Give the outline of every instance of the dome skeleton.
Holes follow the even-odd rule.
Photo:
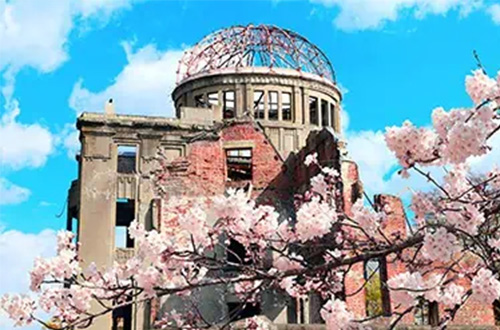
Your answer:
[[[203,74],[208,74],[229,68],[262,67],[272,70],[275,68],[296,70],[300,72],[311,73],[335,82],[335,75],[332,65],[326,56],[320,49],[303,37],[292,31],[269,25],[250,25],[246,26],[235,26],[217,31],[206,36],[191,49],[186,51],[179,62],[177,73],[177,84],[191,77]]]

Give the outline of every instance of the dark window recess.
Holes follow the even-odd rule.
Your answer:
[[[285,120],[292,120],[291,101],[291,93],[282,93],[282,119]]]
[[[495,300],[493,304],[493,309],[495,321],[495,325],[500,325],[500,300]]]
[[[414,309],[414,319],[416,325],[424,325],[437,326],[439,323],[439,308],[437,302],[430,302],[419,296],[417,304]]]
[[[331,127],[335,127],[335,105],[332,103],[330,103],[330,125]]]
[[[361,196],[360,187],[358,183],[357,182],[351,185],[351,201],[353,205]]]
[[[315,97],[309,97],[309,111],[310,123],[316,125],[320,124],[318,122],[318,99]]]
[[[132,305],[128,305],[126,306],[120,307],[114,310],[113,309],[112,316],[113,322],[112,326],[112,330],[131,330],[132,328]]]
[[[228,119],[236,117],[235,116],[235,92],[233,91],[225,91],[223,94],[223,115],[224,119]]]
[[[136,169],[137,147],[135,146],[118,146],[118,162],[117,167],[118,173],[135,173]]]
[[[202,94],[198,95],[197,94],[194,98],[195,103],[195,107],[200,107],[204,108],[208,106],[206,102],[205,103],[204,95]]]
[[[321,112],[322,122],[322,126],[329,126],[329,111],[328,102],[325,100],[321,100]]]
[[[268,109],[269,113],[268,116],[269,120],[277,120],[278,118],[279,103],[278,102],[278,92],[274,91],[270,91],[268,97],[269,97],[268,104]]]
[[[226,149],[227,173],[227,181],[247,181],[252,180],[252,149]]]
[[[261,314],[261,308],[259,303],[245,303],[235,302],[233,303],[227,303],[229,319],[233,321],[251,317]]]
[[[214,93],[210,93],[206,96],[208,97],[208,101],[209,105],[217,106],[219,105],[219,101],[218,94],[217,92],[212,92]]]
[[[131,223],[135,217],[135,204],[134,200],[124,199],[119,199],[116,203],[116,211],[115,234],[115,248],[130,248],[134,247],[134,243],[128,234],[128,229]]]
[[[251,264],[251,260],[247,259],[248,257],[246,252],[246,248],[240,243],[236,240],[232,239],[230,239],[230,243],[227,247],[226,260],[231,263],[236,264],[248,265]]]
[[[254,118],[259,119],[264,119],[264,91],[254,91],[254,98],[253,102],[254,114]]]

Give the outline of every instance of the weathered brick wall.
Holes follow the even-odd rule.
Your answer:
[[[214,139],[213,137],[193,142],[186,146],[186,156],[173,159],[166,167],[165,179],[162,184],[166,197],[182,195],[191,196],[223,194],[226,188],[226,175],[227,171],[225,149],[251,145],[252,151],[252,177],[253,190],[252,197],[257,198],[265,189],[276,188],[277,182],[281,183],[287,181],[282,178],[283,162],[265,136],[253,123],[244,122],[235,124],[222,128],[219,132],[219,138]]]

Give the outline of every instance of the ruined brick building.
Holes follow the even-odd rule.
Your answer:
[[[134,253],[133,243],[124,232],[134,218],[145,224],[147,228],[158,228],[162,205],[155,198],[151,176],[158,151],[164,152],[170,162],[166,194],[189,196],[223,194],[228,187],[252,188],[251,196],[261,203],[271,203],[279,208],[285,217],[293,214],[293,195],[304,191],[314,171],[302,165],[305,155],[317,151],[321,163],[337,168],[342,175],[343,207],[348,214],[355,200],[361,197],[362,191],[356,164],[344,155],[340,120],[342,95],[337,85],[333,68],[323,52],[304,38],[294,32],[268,25],[250,26],[233,27],[210,34],[185,53],[179,64],[178,82],[172,96],[175,107],[175,118],[115,114],[112,104],[108,104],[104,112],[93,113],[85,112],[78,118],[77,127],[80,132],[81,152],[78,158],[78,179],[72,182],[69,194],[67,228],[77,233],[83,263],[95,262],[102,266],[125,260]],[[299,301],[285,297],[280,293],[265,293],[258,305],[243,309],[242,315],[264,314],[275,324],[320,323],[319,303],[315,297]],[[91,328],[99,330],[118,329],[150,329],[155,317],[172,306],[182,303],[166,299],[156,304],[118,310],[112,316],[99,319]],[[200,292],[199,308],[207,319],[218,320],[239,307],[239,300],[224,287]],[[401,202],[395,197],[380,195],[375,198],[377,206],[392,205],[386,233],[406,234],[406,220]],[[468,306],[457,315],[456,324],[494,324],[493,308],[489,307],[474,311],[475,306]],[[439,306],[423,303],[416,314],[407,316],[405,323],[431,324],[439,312]],[[373,313],[365,300],[366,289],[346,298],[349,307],[360,317]],[[346,293],[356,290],[368,270],[360,264],[345,284]],[[402,270],[400,265],[382,260],[378,278],[382,281]],[[383,313],[390,311],[391,303],[389,293],[381,288],[380,303]]]

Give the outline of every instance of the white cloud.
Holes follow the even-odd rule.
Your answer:
[[[492,20],[495,24],[500,25],[500,4],[494,4],[490,6],[487,11],[490,16]]]
[[[54,138],[48,129],[39,124],[25,124],[18,122],[17,117],[21,113],[16,100],[9,103],[12,107],[7,109],[6,113],[0,117],[0,151],[0,167],[9,168],[16,170],[28,167],[39,167],[45,164],[48,156],[53,152],[54,146]]]
[[[53,0],[0,0],[0,51],[0,72],[7,68],[12,68],[16,71],[26,66],[32,67],[42,72],[50,72],[66,61],[68,57],[67,49],[69,33],[76,27],[75,21],[85,26],[85,22],[97,20],[105,23],[113,13],[120,9],[130,8],[133,3],[140,0],[71,0],[67,1]]]
[[[30,190],[16,185],[5,179],[0,177],[0,205],[17,204],[21,203],[28,199],[31,193]]]
[[[73,160],[80,150],[79,131],[75,129],[75,125],[71,124],[67,124],[62,131],[58,137],[59,138],[59,142],[64,148],[67,152],[67,156]]]
[[[362,181],[369,193],[378,193],[385,192],[387,187],[387,183],[384,176],[397,165],[397,161],[393,154],[387,148],[384,139],[383,131],[372,131],[350,132],[348,131],[346,135],[347,141],[347,148],[349,152],[349,157],[353,159],[358,164]]]
[[[82,78],[75,84],[69,102],[70,106],[78,113],[85,111],[102,112],[106,101],[113,97],[116,112],[123,114],[136,114],[173,116],[173,106],[170,95],[175,86],[177,65],[183,52],[178,50],[159,51],[153,43],[135,51],[130,43],[124,42],[123,46],[127,56],[128,63],[115,78],[113,84],[101,91],[93,92],[84,87]]]
[[[428,15],[444,15],[452,10],[458,10],[463,17],[475,9],[481,7],[483,1],[479,0],[310,0],[313,2],[320,3],[330,7],[336,7],[340,10],[338,14],[334,19],[334,24],[339,28],[345,30],[353,30],[374,29],[382,27],[387,21],[395,21],[401,16],[405,14],[412,14],[418,18],[422,18]]]
[[[14,230],[5,231],[0,228],[0,296],[6,293],[27,293],[29,288],[29,272],[32,268],[34,259],[38,256],[47,257],[55,255],[56,237],[56,233],[52,230],[44,230],[40,233],[34,234],[25,233]],[[13,325],[8,319],[6,315],[0,312],[0,330],[14,329]],[[34,325],[29,329],[40,329],[40,325]]]

